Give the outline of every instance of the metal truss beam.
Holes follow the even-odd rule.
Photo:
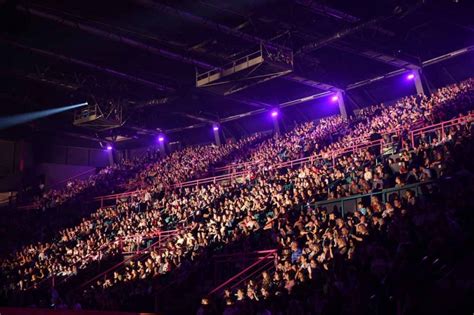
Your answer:
[[[273,108],[283,108],[292,106],[300,104],[309,101],[314,100],[334,94],[334,92],[330,91],[326,91],[321,93],[320,93],[290,101],[281,103],[275,106],[270,107]],[[226,117],[219,120],[219,123],[224,123],[237,120],[244,118],[264,113],[269,111],[271,109],[261,108],[255,110],[231,116]],[[172,129],[171,132],[175,132],[184,130],[188,129],[192,129],[199,128],[205,126],[205,124],[196,124],[185,127]]]
[[[172,114],[176,114],[185,117],[202,122],[210,124],[214,124],[217,123],[216,121],[200,116],[192,114],[190,114],[182,112],[175,112]]]
[[[343,40],[339,40],[337,43],[335,42],[330,43],[328,46],[335,49],[346,52],[373,60],[390,65],[397,68],[402,68],[411,69],[415,70],[420,68],[420,66],[414,63],[391,55],[385,54],[381,52],[369,49],[363,48],[355,48],[350,46],[347,42]],[[310,34],[305,30],[296,27],[296,30],[300,37],[310,40],[315,41],[319,40],[315,35]]]
[[[32,15],[59,23],[63,25],[75,28],[94,35],[106,38],[110,40],[122,43],[127,45],[133,47],[173,60],[189,64],[206,69],[211,69],[215,67],[207,63],[191,57],[188,57],[178,53],[172,52],[168,50],[148,45],[126,36],[103,30],[87,24],[69,19],[31,7],[26,7],[19,5],[21,6],[17,6],[18,10],[23,11]]]
[[[446,54],[427,60],[422,62],[423,67],[425,67],[430,66],[443,61],[456,57],[466,53],[473,52],[474,50],[474,45],[473,45],[466,47]]]
[[[285,78],[290,81],[295,82],[309,86],[315,88],[325,91],[337,91],[342,90],[334,86],[328,84],[315,81],[299,76],[295,74],[291,74],[286,77]]]
[[[31,47],[15,42],[0,39],[0,41],[15,47],[23,49],[29,51],[33,53],[60,60],[64,62],[78,65],[94,70],[109,74],[110,75],[133,82],[149,86],[160,91],[172,92],[176,91],[172,88],[155,82],[153,82],[140,78],[102,66],[67,56],[41,49]]]
[[[466,47],[446,54],[421,62],[423,68],[430,66],[449,59],[459,56],[466,53],[473,52],[474,50],[474,45]],[[410,71],[406,69],[397,69],[399,70],[392,71],[383,75],[351,84],[346,87],[346,90],[350,90],[370,84],[378,81],[399,75]]]
[[[251,106],[259,108],[271,109],[275,108],[275,106],[267,103],[254,100],[251,100],[244,98],[236,96],[227,96],[226,98],[234,101],[237,102]]]
[[[255,44],[259,44],[263,43],[269,47],[290,51],[291,51],[291,48],[276,44],[268,40],[266,40],[257,36],[251,35],[241,31],[237,28],[232,28],[205,18],[162,4],[152,0],[134,0],[138,3],[148,8],[163,12],[197,24],[214,30]],[[333,90],[338,88],[328,84],[305,78],[304,80],[298,80],[293,73],[282,78],[284,79],[299,83],[313,87],[317,85],[321,86],[318,88],[329,87],[329,89]]]
[[[372,19],[336,33],[328,37],[312,43],[306,44],[298,50],[297,54],[307,53],[312,52],[318,49],[333,43],[334,42],[355,33],[368,27],[376,24],[386,19],[388,17],[379,17]]]
[[[424,61],[422,65],[426,67],[461,55],[470,52],[474,52],[474,45],[473,45],[457,50],[441,56]],[[402,74],[411,71],[406,69],[398,69],[387,74],[351,84],[346,87],[346,91],[367,85],[371,83]],[[328,91],[312,95],[302,98],[282,103],[281,103],[275,107],[282,108],[292,106],[327,96],[328,96],[334,93]],[[228,122],[240,119],[246,117],[252,116],[263,113],[269,110],[263,108],[244,113],[227,117],[219,120],[221,123]],[[202,127],[204,125],[195,125],[186,127],[186,129],[190,129]]]
[[[167,134],[179,132],[192,129],[200,128],[205,126],[209,124],[205,123],[198,123],[200,124],[196,124],[183,127],[174,128],[165,130],[164,132]]]
[[[134,105],[133,109],[137,109],[145,107],[160,105],[170,103],[179,98],[176,96],[168,96],[166,97],[150,99],[145,101],[138,102],[134,101],[129,101],[129,103]]]
[[[357,23],[361,21],[361,19],[348,13],[335,9],[329,6],[322,4],[316,2],[318,1],[310,0],[295,0],[296,3],[303,6],[308,8],[314,13],[319,15],[350,23]],[[378,26],[374,25],[368,27],[382,33],[391,36],[395,35],[393,32],[386,30]]]
[[[209,19],[197,16],[188,12],[171,7],[157,2],[152,0],[134,0],[138,3],[145,7],[158,11],[181,18],[182,19],[198,24],[225,34],[233,36],[241,39],[245,41],[252,42],[256,44],[261,44],[262,42],[269,47],[276,49],[291,51],[291,49],[287,47],[273,43],[253,35],[248,34],[238,30],[219,23],[213,21]]]
[[[320,48],[328,45],[334,42],[350,35],[358,32],[366,28],[375,27],[379,23],[400,14],[399,12],[394,11],[394,13],[390,13],[389,15],[379,16],[364,22],[361,21],[351,27],[344,30],[338,32],[326,38],[317,41],[312,43],[307,44],[300,48],[299,53],[305,53],[314,51]],[[417,3],[408,8],[408,10],[402,14],[409,13],[417,9],[425,3],[421,1],[417,1]]]
[[[420,66],[406,60],[376,51],[368,49],[363,48],[359,49],[348,46],[341,43],[332,43],[330,46],[336,49],[347,52],[364,57],[368,58],[368,59],[387,64],[392,66],[396,68],[402,68],[415,70],[420,68]]]
[[[111,32],[107,31],[79,22],[74,21],[37,9],[29,7],[17,6],[18,9],[39,17],[59,23],[67,26],[76,28],[89,33],[95,35],[111,40],[119,42],[129,46],[138,48],[166,58],[178,61],[207,69],[215,69],[216,67],[205,62],[176,53],[160,48],[153,47],[130,38]],[[174,92],[174,89],[152,82],[120,73],[104,67],[94,65],[92,68],[118,76],[127,78],[132,81],[139,82],[147,85],[151,85],[157,88],[171,92]],[[61,56],[63,58],[72,62],[78,60],[72,58]],[[80,64],[87,65],[82,62],[78,62]]]

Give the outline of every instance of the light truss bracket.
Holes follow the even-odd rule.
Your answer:
[[[210,91],[218,94],[227,95],[240,91],[254,85],[279,77],[289,74],[293,71],[293,53],[290,51],[274,47],[261,43],[260,47],[257,51],[235,60],[221,68],[216,68],[202,73],[196,72],[196,87],[209,89]]]

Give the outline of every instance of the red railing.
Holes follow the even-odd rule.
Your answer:
[[[47,186],[48,189],[50,189],[63,183],[65,183],[69,181],[74,180],[89,173],[95,172],[97,169],[95,168],[91,168],[93,169],[88,170],[57,182],[55,183],[53,183]],[[36,209],[39,206],[33,202],[33,203],[26,204],[21,206],[18,206],[17,209],[26,210]]]
[[[349,153],[380,146],[381,152],[384,148],[384,146],[390,144],[390,143],[382,139],[366,142],[357,142],[360,140],[366,139],[367,136],[351,139],[352,145],[342,149],[320,155],[314,155],[298,159],[282,162],[269,166],[276,169],[296,166],[310,162],[311,163],[323,159],[332,159],[334,166],[336,157]],[[181,188],[195,186],[202,184],[216,183],[228,180],[232,181],[252,174],[250,170],[249,170],[232,173],[206,178],[174,184],[171,188]],[[429,128],[443,128],[468,121],[472,121],[474,114],[470,114],[441,123],[415,129],[410,131],[413,139],[413,135],[417,135],[421,131],[432,130]],[[116,200],[140,194],[142,190],[137,190],[124,193],[96,197],[94,200],[101,202],[102,207],[105,200]],[[398,134],[403,130],[403,126],[398,128],[392,129],[381,134],[383,136],[394,134]],[[262,161],[257,162],[246,162],[247,167],[249,165],[259,166]],[[232,166],[236,167],[241,164]]]
[[[129,262],[133,260],[138,260],[143,258],[146,254],[150,253],[153,248],[157,247],[161,248],[164,245],[174,236],[178,235],[178,230],[171,230],[167,231],[163,231],[159,233],[159,239],[155,242],[144,249],[139,251],[133,255],[102,272],[80,285],[80,289],[91,283],[103,277],[104,281],[110,273],[117,270]]]
[[[259,164],[264,161],[260,160],[256,160],[258,161],[251,161],[234,164],[230,164],[226,166],[217,168],[214,170],[219,172],[223,171],[240,170],[259,165]],[[351,139],[350,141],[355,144],[367,143],[369,139],[370,135],[365,135],[355,138]],[[386,136],[391,134],[395,134],[399,135],[400,133],[404,128],[402,127],[398,127],[396,128],[390,129],[382,133],[381,132],[381,136]],[[294,160],[292,161],[296,161],[298,160]]]
[[[410,133],[412,147],[416,146],[415,145],[415,137],[420,136],[426,133],[431,132],[440,132],[441,139],[445,139],[446,132],[445,128],[461,125],[467,123],[474,121],[474,113],[469,113],[469,114],[459,117],[446,121],[412,130]]]
[[[94,168],[91,168],[93,169],[88,170],[70,177],[68,178],[49,185],[48,184],[49,188],[54,187],[66,182],[74,180],[80,177],[85,175],[96,171],[98,169]]]
[[[348,149],[337,151],[334,152],[338,155],[331,155],[327,157],[324,157],[320,155],[316,156],[312,155],[312,156],[302,158],[283,162],[269,166],[276,169],[296,166],[310,162],[311,163],[317,160],[332,158],[334,164],[334,162],[336,157],[340,155],[355,151],[382,145],[384,143],[382,139],[370,142],[356,145]],[[226,174],[207,178],[190,181],[182,183],[178,183],[172,186],[174,188],[181,188],[195,186],[202,184],[218,183],[227,180],[232,181],[246,177],[253,173],[249,170],[240,172]],[[124,193],[96,197],[94,201],[100,201],[102,207],[105,200],[117,200],[141,194],[142,190],[137,190]]]
[[[237,286],[258,274],[275,266],[277,257],[277,252],[276,248],[271,250],[267,250],[254,252],[262,255],[253,263],[245,268],[241,271],[225,281],[210,291],[208,295],[216,294],[223,289],[227,287],[231,289]],[[237,253],[236,256],[242,255],[242,253]],[[228,257],[232,257],[231,255]]]
[[[215,171],[219,172],[226,171],[234,170],[239,169],[245,168],[250,165],[251,166],[259,163],[263,160],[259,160],[255,161],[251,161],[234,164],[230,164],[222,167],[215,168]]]

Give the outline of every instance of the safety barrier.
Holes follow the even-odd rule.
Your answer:
[[[342,149],[318,155],[312,155],[308,157],[282,162],[272,165],[266,166],[270,169],[277,169],[297,166],[308,163],[313,163],[318,160],[331,160],[335,166],[336,158],[345,154],[356,152],[373,148],[380,148],[380,154],[388,146],[393,144],[383,139],[356,143],[368,136],[364,136],[352,140],[353,144]],[[202,184],[218,183],[225,181],[233,181],[251,176],[252,170],[246,170],[235,173],[232,173],[206,178],[174,184],[171,188],[182,188],[196,186]],[[414,136],[419,134],[428,130],[444,129],[444,128],[462,124],[474,120],[474,114],[469,114],[464,116],[440,123],[418,128],[410,131],[412,139],[412,144]],[[102,207],[107,200],[114,200],[116,201],[120,199],[138,195],[143,192],[140,190],[123,193],[96,197],[94,201],[100,201]],[[403,128],[402,127],[389,130],[381,134],[384,137],[395,134],[400,134]],[[247,165],[262,166],[256,162],[247,162]]]
[[[347,197],[329,200],[320,201],[309,205],[305,205],[306,208],[310,207],[320,207],[324,206],[329,209],[330,206],[338,206],[341,212],[342,217],[347,213],[346,209],[349,203],[351,204],[354,211],[358,202],[365,198],[369,198],[373,196],[380,196],[383,203],[385,203],[390,195],[395,193],[399,194],[408,190],[413,190],[416,196],[420,195],[422,186],[434,185],[435,181],[426,181],[417,183],[405,185],[401,187],[397,187],[385,189],[378,192],[371,192],[373,193],[355,195]]]
[[[251,278],[258,274],[275,267],[277,262],[277,249],[268,250],[253,252],[261,256],[256,258],[256,261],[245,268],[216,287],[209,292],[208,295],[212,295],[220,293],[224,288],[232,289]],[[227,257],[233,257],[242,255],[242,253],[227,255]],[[219,257],[226,257],[224,254]]]
[[[424,186],[436,185],[442,182],[448,182],[453,178],[446,178],[446,179],[435,181],[427,181],[384,190],[379,192],[351,196],[349,197],[323,201],[308,205],[302,206],[308,208],[314,208],[329,205],[339,205],[343,216],[345,215],[344,204],[347,201],[358,201],[366,197],[381,196],[382,202],[388,201],[390,195],[395,193],[398,194],[410,190],[414,192],[416,197],[422,194],[421,188]],[[266,270],[268,270],[273,267],[268,262],[264,263],[263,260],[271,258],[274,259],[276,265],[277,260],[277,250],[269,250],[260,252],[266,255],[259,258],[253,263],[237,274],[233,276],[212,290],[208,295],[218,294],[225,288],[232,290],[236,287]],[[232,261],[241,256],[244,253],[238,253],[216,256],[218,261],[227,262]],[[265,225],[267,226],[278,218],[273,218],[273,219]],[[258,269],[254,267],[259,266]]]
[[[459,117],[446,121],[431,125],[419,128],[410,132],[410,136],[412,147],[416,146],[415,137],[422,136],[427,133],[439,132],[441,139],[444,139],[446,135],[446,128],[462,125],[470,122],[474,121],[474,112],[466,115]]]
[[[335,155],[327,156],[328,155],[311,156],[279,163],[274,165],[270,165],[269,168],[277,169],[297,166],[308,163],[313,163],[318,160],[332,159],[335,164],[335,158],[341,155],[351,152],[355,152],[374,147],[383,145],[385,140],[381,139],[362,144],[355,145],[349,149],[339,151],[335,151]],[[173,185],[173,188],[182,188],[196,186],[203,184],[213,184],[225,181],[233,181],[249,177],[253,174],[250,170],[201,179],[186,182]],[[100,201],[101,207],[104,205],[104,201],[111,200],[115,200],[115,201],[126,198],[143,194],[142,190],[137,190],[124,193],[96,197],[94,201]]]
[[[177,230],[170,230],[168,231],[163,231],[158,234],[158,240],[145,248],[146,249],[140,250],[133,255],[127,258],[102,272],[80,285],[80,288],[83,288],[93,282],[98,280],[102,278],[107,279],[107,277],[110,273],[115,271],[124,266],[131,261],[139,260],[144,258],[148,254],[152,251],[151,250],[157,247],[160,249],[171,239],[177,235],[179,231]]]
[[[251,168],[251,167],[260,165],[260,164],[265,161],[261,160],[251,161],[234,164],[230,164],[222,167],[217,168],[214,170],[220,172],[229,171],[227,172],[233,171]],[[365,143],[370,142],[370,135],[364,135],[359,137],[351,139],[352,146],[353,146]],[[381,137],[386,137],[390,135],[399,135],[405,129],[402,127],[396,127],[398,128],[393,128],[381,133]],[[417,126],[417,121],[412,125]]]

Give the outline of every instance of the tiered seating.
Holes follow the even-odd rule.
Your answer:
[[[466,113],[473,105],[473,79],[442,89],[430,97],[404,99],[392,107],[372,108],[361,113],[357,121],[345,121],[337,117],[329,118],[321,124],[307,123],[283,136],[268,140],[251,153],[251,174],[242,182],[228,181],[178,189],[161,190],[152,180],[154,173],[153,167],[139,177],[139,185],[143,190],[118,203],[115,211],[111,208],[99,210],[97,216],[66,236],[66,240],[82,233],[90,239],[86,242],[77,242],[82,257],[96,253],[97,256],[113,254],[113,250],[102,250],[100,245],[119,235],[124,236],[144,232],[153,232],[153,228],[170,229],[177,226],[183,228],[172,245],[157,248],[133,263],[97,281],[88,290],[87,298],[97,293],[107,301],[107,292],[114,292],[114,299],[143,281],[157,277],[196,261],[202,253],[216,247],[238,242],[257,232],[265,229],[273,232],[281,248],[280,259],[283,263],[277,266],[277,274],[284,270],[285,280],[276,277],[278,291],[255,291],[265,287],[255,283],[237,293],[239,301],[255,301],[281,292],[286,295],[305,288],[310,269],[316,264],[313,276],[317,277],[332,268],[333,262],[337,260],[337,268],[344,268],[344,259],[358,256],[358,245],[374,235],[373,226],[380,230],[376,235],[382,235],[391,217],[395,220],[418,207],[418,202],[411,192],[407,193],[407,200],[395,199],[384,205],[375,199],[371,205],[362,203],[354,214],[344,217],[336,212],[331,214],[323,210],[301,210],[303,205],[312,204],[324,200],[375,192],[391,187],[403,187],[408,183],[424,182],[452,173],[465,164],[465,160],[459,160],[459,150],[468,147],[472,116],[465,117],[464,123],[450,127],[428,143],[418,139],[412,143],[406,130],[421,120],[427,123],[439,120],[439,113]],[[341,150],[351,147],[367,138],[367,133],[392,133],[394,126],[403,126],[397,133],[401,142],[413,146],[414,151],[400,151],[399,162],[380,156],[380,151],[361,146],[343,153]],[[2,270],[10,270],[10,276],[22,266],[33,263],[38,246],[31,246],[13,260],[3,262]],[[74,263],[74,251],[68,257],[67,246],[57,245],[59,258],[51,259],[60,266],[50,269],[56,274]],[[31,275],[35,271],[27,269],[8,279],[11,289],[18,288],[17,278],[32,284]],[[277,163],[304,156],[312,157],[296,167],[273,167]],[[172,177],[159,175],[166,185],[174,183]],[[336,132],[343,135],[339,141],[330,137]],[[46,269],[41,259],[34,269]],[[171,175],[175,166],[164,165]],[[170,163],[181,163],[179,159],[170,158]],[[395,119],[395,124],[386,123]],[[339,154],[335,159],[334,149]],[[147,291],[150,287],[146,286],[142,290]],[[300,271],[299,264],[305,265]]]
[[[429,194],[428,189],[434,189],[432,185],[422,185],[423,195],[417,196],[416,190],[408,188],[404,183],[427,182],[438,172],[440,176],[466,170],[467,165],[471,171],[474,165],[465,158],[473,153],[472,143],[471,123],[459,128],[452,128],[449,132],[449,138],[442,139],[438,137],[434,146],[420,145],[410,154],[404,153],[400,158],[401,162],[411,167],[394,172],[388,179],[395,180],[395,186],[400,188],[402,194],[394,193],[384,202],[375,195],[367,201],[358,203],[355,211],[346,212],[344,216],[338,211],[304,205],[304,201],[311,201],[311,195],[305,195],[305,183],[312,180],[306,177],[294,183],[293,196],[301,197],[300,201],[296,199],[282,210],[271,224],[280,249],[278,263],[274,272],[265,272],[244,283],[233,291],[226,291],[224,295],[228,309],[237,309],[240,313],[253,314],[262,307],[272,311],[283,310],[296,307],[300,313],[321,311],[326,306],[325,312],[348,313],[346,312],[367,313],[369,306],[350,299],[360,285],[366,285],[363,298],[368,300],[372,294],[380,301],[373,301],[373,307],[389,302],[389,296],[398,292],[378,292],[376,283],[370,282],[384,279],[403,265],[398,265],[394,268],[391,263],[396,262],[398,244],[408,242],[420,249],[414,260],[419,262],[427,252],[423,250],[431,238],[440,238],[436,226],[446,223],[443,212],[448,210],[443,203],[438,204],[437,193]],[[326,297],[323,293],[324,287],[329,287],[344,298],[334,300],[335,296]],[[442,236],[445,241],[457,232],[453,226]],[[378,169],[377,167],[365,167],[365,172],[360,167],[358,171],[361,176]],[[412,236],[418,233],[423,234],[423,241]],[[468,186],[461,189],[466,193],[473,188]],[[357,196],[360,191],[350,191]],[[366,265],[370,270],[360,270]],[[355,282],[351,282],[350,277],[356,277]],[[400,285],[397,278],[393,285]],[[453,185],[453,178],[447,185]],[[373,277],[368,281],[364,276]],[[435,256],[431,262],[441,257]],[[445,205],[453,207],[455,203]],[[335,279],[340,279],[338,285]]]
[[[181,201],[163,211],[164,215],[171,213],[187,218],[190,223],[189,228],[192,232],[188,232],[178,237],[178,247],[174,247],[172,251],[159,255],[155,255],[150,261],[150,267],[136,265],[128,270],[125,275],[119,278],[107,279],[107,287],[121,284],[123,278],[130,278],[130,274],[142,275],[142,279],[158,275],[154,273],[145,271],[162,266],[165,260],[168,272],[173,266],[179,266],[190,256],[192,261],[198,252],[196,247],[203,249],[208,248],[210,244],[234,242],[264,227],[282,209],[296,205],[302,202],[311,202],[379,190],[387,187],[400,186],[404,185],[403,181],[388,171],[389,166],[384,168],[376,167],[375,162],[375,156],[366,149],[338,159],[335,167],[324,165],[305,166],[295,170],[287,170],[284,175],[267,167],[261,172],[257,172],[251,186],[244,185],[234,186],[232,190],[224,184],[218,185],[227,195],[209,208],[199,211],[200,207],[190,209],[181,205],[186,202],[189,191],[185,192]],[[409,181],[426,181],[436,176],[427,169],[434,166],[429,164],[417,169]],[[362,166],[365,166],[357,174],[362,180],[354,181],[350,186],[342,180]],[[291,188],[300,185],[299,192],[295,195],[291,192]],[[450,106],[449,102],[444,101],[438,106]],[[208,186],[194,189],[205,192]],[[277,195],[270,199],[266,198],[266,194]],[[301,190],[306,184],[308,189]],[[329,134],[333,132],[332,128],[328,130]]]
[[[69,277],[93,262],[115,254],[119,246],[128,246],[125,244],[116,242],[117,238],[121,238],[142,233],[149,233],[161,230],[164,224],[159,201],[152,206],[151,195],[160,194],[162,188],[152,185],[142,199],[123,204],[117,207],[100,209],[88,218],[84,218],[80,224],[72,228],[68,228],[60,232],[57,240],[53,243],[43,243],[26,246],[15,254],[14,258],[2,262],[3,270],[13,270],[21,267],[21,272],[6,274],[10,286],[23,290],[30,288],[52,276]],[[206,168],[230,154],[235,150],[240,150],[258,140],[260,136],[256,135],[242,140],[233,144],[227,144],[220,147],[210,146],[203,146],[185,149],[172,154],[169,158],[164,159],[178,163],[175,167],[170,167],[161,161],[147,168],[159,171],[162,177],[173,178],[173,174],[179,173],[178,178],[184,178],[180,168],[185,166],[188,176],[196,176]],[[162,204],[167,204],[167,199],[162,199]],[[173,222],[166,222],[166,226],[171,226]],[[200,198],[207,198],[202,193]],[[200,162],[192,163],[198,158]]]

